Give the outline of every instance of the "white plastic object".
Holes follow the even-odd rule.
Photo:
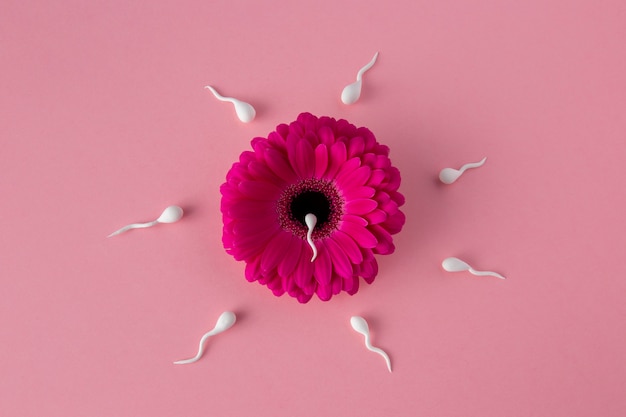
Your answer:
[[[356,81],[344,87],[341,96],[341,100],[344,104],[349,105],[354,103],[360,98],[362,87],[362,80],[363,74],[373,66],[376,61],[379,54],[377,51],[374,56],[370,62],[361,68],[358,72],[356,77]]]
[[[476,168],[482,166],[485,162],[487,158],[485,156],[481,161],[473,163],[469,163],[462,166],[459,170],[452,168],[445,168],[440,171],[439,176],[440,181],[446,184],[451,184],[457,180],[467,169]]]
[[[470,265],[463,261],[454,257],[450,257],[443,260],[442,265],[443,269],[449,272],[458,272],[467,271],[474,275],[479,276],[493,276],[502,279],[506,279],[505,277],[495,272],[489,271],[479,271],[474,269]]]
[[[219,94],[212,86],[208,85],[204,87],[210,90],[217,99],[221,101],[231,102],[234,106],[236,114],[240,121],[247,123],[253,121],[256,115],[256,111],[252,105],[246,102],[230,97],[225,97]]]
[[[139,228],[145,228],[154,226],[158,224],[163,223],[161,224],[173,223],[181,219],[183,215],[183,209],[176,205],[167,207],[157,219],[153,221],[144,223],[135,223],[127,225],[116,231],[106,237],[111,237],[125,232],[132,229]]]
[[[386,352],[379,348],[372,346],[368,323],[363,317],[357,316],[352,316],[350,320],[350,324],[355,331],[361,334],[365,337],[365,345],[367,349],[373,352],[377,353],[383,357],[387,365],[389,372],[392,372],[391,363],[390,359]]]
[[[312,239],[312,234],[317,223],[317,218],[314,214],[310,213],[305,216],[305,223],[308,229],[306,238],[308,243],[312,250],[313,254],[311,260],[312,263],[315,260],[318,254],[318,251],[315,244]]]
[[[187,364],[195,362],[200,359],[203,354],[204,354],[206,341],[210,337],[221,333],[230,328],[235,324],[236,320],[236,316],[233,312],[227,311],[222,313],[218,319],[214,328],[210,331],[203,335],[199,343],[199,347],[198,352],[195,357],[189,359],[181,360],[174,362],[174,364]]]

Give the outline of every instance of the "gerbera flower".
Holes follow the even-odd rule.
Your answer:
[[[364,127],[356,127],[345,120],[302,113],[289,125],[281,124],[265,138],[257,137],[251,141],[253,151],[244,151],[228,173],[222,186],[223,242],[226,251],[236,259],[246,261],[245,277],[249,281],[255,281],[267,286],[277,297],[287,293],[302,303],[308,302],[315,293],[324,302],[343,291],[353,296],[359,289],[359,277],[369,284],[377,276],[378,266],[374,254],[390,254],[395,250],[391,236],[400,231],[406,218],[399,209],[405,198],[397,191],[401,180],[399,170],[390,163],[388,147],[378,143],[371,131]]]

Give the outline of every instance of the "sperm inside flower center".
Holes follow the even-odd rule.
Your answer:
[[[313,214],[316,218],[316,223],[311,235],[312,239],[320,239],[330,236],[337,227],[342,214],[344,201],[333,182],[316,178],[308,178],[286,187],[277,204],[278,219],[282,228],[303,239],[307,238],[308,227],[305,220],[306,214]]]
[[[317,219],[317,223],[316,228],[320,228],[328,221],[330,214],[330,203],[327,197],[323,193],[315,191],[306,191],[296,196],[290,203],[291,216],[306,227],[305,216],[310,213],[315,215]]]
[[[317,219],[315,215],[310,213],[305,216],[305,221],[307,228],[307,242],[311,248],[313,253],[312,254],[311,263],[316,259],[318,252],[315,243],[312,239],[312,234],[317,223]]]

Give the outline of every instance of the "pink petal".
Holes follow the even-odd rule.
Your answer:
[[[253,244],[243,245],[239,244],[239,242],[233,242],[231,249],[227,249],[227,252],[231,254],[235,259],[239,261],[244,260],[248,261],[261,255],[266,245],[257,242]]]
[[[306,112],[304,112],[299,114],[297,118],[297,122],[302,126],[304,132],[303,133],[310,130],[316,130],[318,118],[310,113]]]
[[[306,294],[308,295],[312,295],[316,293],[318,286],[318,284],[316,280],[312,277],[311,277],[307,283],[302,287],[302,291]]]
[[[390,148],[388,146],[379,144],[376,147],[376,153],[386,156],[388,156],[390,152]]]
[[[270,280],[274,275],[267,274],[263,274],[262,270],[261,272],[260,270],[260,275],[258,279],[258,282],[263,285],[267,285]]]
[[[227,212],[229,216],[236,219],[249,218],[271,218],[275,211],[272,203],[249,200],[247,201],[239,201],[229,207]]]
[[[325,284],[327,285],[319,285],[317,288],[316,293],[321,300],[324,301],[328,301],[331,299],[332,295],[332,288],[330,284]]]
[[[340,230],[344,232],[354,239],[357,244],[361,247],[370,249],[375,247],[378,243],[374,235],[368,230],[364,227],[355,224],[350,222],[345,221],[340,225]]]
[[[285,183],[284,179],[278,177],[266,164],[256,161],[254,161],[249,164],[248,169],[251,175],[252,176],[258,179],[262,179],[267,182],[273,183],[277,186],[281,186]]]
[[[302,250],[300,255],[295,269],[293,272],[293,278],[298,286],[304,290],[309,285],[313,282],[316,285],[313,278],[314,266],[312,262],[310,262],[310,256],[305,252],[307,251]],[[313,294],[314,290],[310,292],[304,291],[308,294]]]
[[[399,210],[398,206],[396,202],[390,199],[389,200],[380,204],[380,208],[386,212],[390,216],[392,216],[396,214]]]
[[[350,137],[355,136],[356,132],[356,126],[355,126],[344,119],[338,119],[336,125],[336,130],[340,136],[345,136]]]
[[[385,178],[385,172],[381,169],[375,169],[371,171],[371,173],[370,177],[366,184],[368,186],[374,187],[375,188],[379,186]]]
[[[342,289],[348,293],[349,295],[353,295],[358,291],[359,287],[359,280],[358,276],[353,276],[348,278],[344,278],[343,281]]]
[[[327,116],[322,116],[318,118],[318,124],[317,122],[318,130],[323,126],[325,126],[330,127],[335,125],[335,119]]]
[[[360,264],[363,260],[362,254],[358,246],[354,240],[350,236],[340,230],[336,230],[331,237],[341,248],[348,257],[350,261],[354,264]]]
[[[260,258],[256,258],[251,261],[250,261],[246,264],[245,273],[245,278],[250,282],[257,281],[260,275]]]
[[[304,304],[308,302],[312,298],[312,294],[307,295],[302,292],[299,292],[297,296],[297,300],[301,303]]]
[[[294,135],[298,137],[302,137],[304,135],[305,131],[304,132],[304,127],[300,119],[303,117],[304,113],[302,113],[298,116],[298,120],[290,123],[289,126],[289,132]]]
[[[268,182],[262,181],[242,181],[239,185],[238,190],[244,195],[251,198],[261,200],[266,200],[275,201],[279,197],[281,193],[281,189],[275,185]]]
[[[292,297],[297,298],[298,295],[302,293],[302,290],[298,287],[296,286],[294,281],[290,279],[290,284],[285,277],[281,277],[284,287],[285,285],[289,286],[289,290],[285,291]]]
[[[335,177],[338,183],[342,183],[348,175],[353,175],[355,170],[361,165],[361,160],[358,158],[351,158],[344,163],[340,168]]]
[[[374,248],[374,252],[380,254],[384,255],[393,253],[395,249],[391,235],[382,227],[378,225],[372,225],[368,228],[374,235],[378,241],[378,245]]]
[[[398,206],[401,206],[405,204],[405,199],[404,195],[396,191],[389,191],[389,194],[392,200],[396,202]]]
[[[334,179],[335,175],[338,171],[340,167],[344,164],[346,160],[347,154],[345,143],[341,142],[338,142],[333,144],[330,148],[329,159],[329,166],[327,171],[324,176],[325,178],[330,179]]]
[[[366,165],[373,169],[375,168],[376,158],[377,155],[373,153],[365,153],[365,154],[361,156],[363,166],[364,165]]]
[[[371,152],[374,148],[376,143],[376,139],[372,132],[367,128],[363,127],[359,127],[357,130],[357,134],[362,137],[364,138],[365,147],[365,151],[367,152]]]
[[[260,156],[264,156],[265,151],[268,149],[272,148],[271,144],[270,144],[263,138],[259,137],[255,137],[251,142],[251,145],[255,152]]]
[[[288,125],[283,123],[283,124],[278,125],[276,128],[276,132],[285,140],[289,132],[289,127]]]
[[[334,142],[335,144],[335,137],[333,131],[327,126],[324,126],[320,127],[317,133],[321,144],[325,144],[327,146],[331,146]]]
[[[299,259],[301,255],[301,251],[304,245],[304,241],[298,238],[291,234],[290,244],[289,242],[288,248],[284,255],[283,261],[279,263],[277,271],[280,276],[286,277],[291,275],[298,263]]]
[[[263,253],[261,261],[261,267],[262,271],[269,271],[275,268],[282,259],[290,244],[292,233],[281,231],[272,239],[268,243]]]
[[[233,236],[233,246],[237,248],[260,247],[265,247],[268,243],[275,235],[279,233],[279,228],[273,229],[267,229],[267,231],[260,231],[256,233],[241,234]]]
[[[368,225],[367,221],[363,217],[351,214],[344,214],[341,219],[342,221],[349,222],[365,227]]]
[[[316,241],[318,252],[317,258],[313,261],[314,267],[314,276],[317,282],[321,285],[325,285],[330,284],[332,273],[332,266],[329,254],[325,244],[324,239]]]
[[[239,191],[238,189],[233,189],[231,185],[226,183],[220,187],[220,192],[224,198],[222,199],[221,206],[223,207],[229,204],[234,200],[242,199],[243,195]]]
[[[222,242],[224,247],[227,251],[228,252],[231,248],[232,250],[233,242],[233,238],[232,233],[230,233],[226,230],[225,226],[222,237]]]
[[[236,190],[236,191],[239,195],[240,196],[236,198],[245,197],[240,193],[238,189],[239,183],[243,180],[247,180],[247,178],[241,177],[239,178],[232,178],[228,179],[224,186],[229,188],[231,190]]]
[[[269,168],[280,178],[288,182],[295,180],[297,178],[295,174],[284,155],[278,151],[274,149],[268,149],[265,153],[265,159]]]
[[[393,190],[397,190],[400,185],[401,180],[400,171],[397,167],[392,167],[388,169],[391,174],[391,177],[389,181],[389,188]]]
[[[391,199],[390,195],[383,191],[378,191],[375,196],[374,199],[379,202],[380,207],[381,206],[385,204],[391,200]]]
[[[287,276],[280,276],[279,274],[281,281],[281,286],[285,292],[289,293],[291,295],[295,292],[297,288],[294,280]]]
[[[240,154],[239,160],[240,162],[243,166],[246,166],[251,162],[256,160],[256,153],[251,151],[245,151]],[[266,140],[263,138],[256,138],[252,140]]]
[[[330,257],[332,265],[336,273],[341,277],[347,277],[352,276],[352,265],[346,254],[336,241],[331,238],[327,238],[329,239],[325,239],[325,245]]]
[[[370,198],[374,196],[375,192],[374,188],[368,187],[357,187],[354,188],[343,190],[343,195],[347,201],[348,200],[363,198]]]
[[[395,234],[401,231],[402,228],[405,223],[406,219],[405,214],[401,211],[398,210],[394,215],[389,217],[382,225],[387,229],[390,234]]]
[[[281,287],[277,287],[273,289],[271,289],[274,296],[278,297],[282,296],[285,292],[283,288]]]
[[[271,132],[268,136],[267,140],[272,146],[280,148],[285,146],[285,140],[279,133],[275,131],[276,132]]]
[[[363,186],[367,181],[370,178],[371,170],[368,166],[362,166],[347,175],[342,175],[341,178],[339,173],[337,176],[337,182],[342,189],[347,190]]]
[[[377,208],[378,204],[375,200],[369,199],[355,199],[357,200],[352,200],[345,203],[344,207],[345,211],[349,214],[358,215],[363,215],[368,213],[372,211]]]
[[[337,295],[341,292],[343,283],[343,279],[339,276],[337,274],[333,274],[333,276],[331,282],[331,290],[333,295]]]
[[[300,140],[296,146],[296,153],[295,157],[296,165],[294,165],[294,169],[297,174],[302,178],[309,178],[313,176],[315,167],[314,151],[311,145],[308,141],[304,140]]]
[[[360,157],[364,152],[365,147],[365,143],[363,138],[359,136],[354,136],[350,141],[348,145],[348,158],[352,158],[353,157],[358,156]]]
[[[288,160],[291,167],[295,169],[298,164],[296,157],[296,151],[298,143],[301,141],[302,135],[300,134],[296,134],[292,131],[287,135],[286,142],[286,147]]]
[[[390,159],[386,156],[382,155],[377,155],[376,157],[376,161],[374,165],[375,168],[382,169],[386,170],[387,169],[391,167],[391,163]]]
[[[309,143],[312,147],[313,148],[318,147],[316,146],[320,144],[320,142],[315,131],[307,131],[304,136],[304,139],[309,142]]]
[[[315,149],[315,165],[314,176],[317,178],[321,178],[325,172],[328,166],[328,150],[326,145],[320,143]]]
[[[283,295],[285,291],[282,285],[282,281],[281,278],[276,275],[273,275],[268,281],[266,285],[268,286],[275,296],[279,297]]]
[[[268,221],[259,221],[259,219],[241,219],[233,223],[232,229],[232,233],[236,235],[240,235],[245,236],[261,234],[270,235],[274,233],[272,232],[278,231],[279,226],[278,222]]]
[[[378,272],[378,265],[376,259],[370,254],[370,258],[365,260],[361,265],[361,275],[368,284],[371,284],[374,280]]]
[[[400,172],[397,168],[392,166],[388,170],[389,177],[386,186],[385,184],[385,188],[392,190],[396,190],[399,188],[401,181],[401,177]]]
[[[364,217],[368,222],[368,224],[378,224],[384,222],[388,217],[386,212],[382,210],[378,209],[376,209],[371,212],[366,214]]]

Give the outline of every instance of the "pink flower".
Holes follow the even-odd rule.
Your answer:
[[[391,254],[394,250],[392,235],[399,232],[405,222],[405,216],[399,209],[405,198],[397,191],[401,181],[399,170],[390,164],[388,147],[378,143],[371,131],[364,127],[357,128],[345,120],[302,113],[289,125],[281,124],[265,138],[257,137],[252,140],[253,151],[244,151],[228,173],[222,186],[223,242],[225,248],[235,259],[246,261],[245,277],[249,281],[256,281],[267,286],[277,297],[287,293],[302,303],[308,302],[315,293],[324,302],[343,291],[351,295],[358,291],[360,276],[369,284],[377,276],[378,266],[374,254]],[[316,221],[314,227],[307,227],[305,219],[306,214],[314,214]],[[307,242],[307,234],[310,230],[313,246]],[[317,257],[312,261],[313,248],[317,249]]]

